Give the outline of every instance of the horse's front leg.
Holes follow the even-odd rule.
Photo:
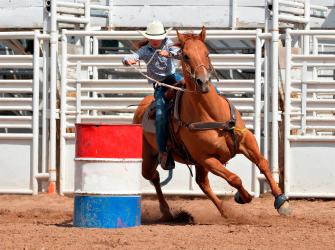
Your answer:
[[[143,142],[143,151],[142,155],[143,159],[142,166],[142,176],[146,179],[150,181],[154,186],[156,191],[160,206],[160,210],[163,216],[162,216],[161,220],[165,221],[169,221],[173,219],[173,216],[162,192],[160,184],[160,178],[159,174],[157,170],[158,161],[156,156],[151,153],[150,146],[146,141],[144,137]]]
[[[213,191],[210,185],[208,177],[208,170],[207,170],[203,167],[199,165],[197,165],[195,166],[196,170],[196,181],[199,186],[201,189],[214,204],[220,212],[221,216],[226,217],[223,210],[222,203],[221,201]]]
[[[206,169],[212,173],[225,179],[231,186],[235,187],[238,191],[238,196],[235,196],[235,201],[242,204],[251,202],[252,198],[252,197],[244,187],[240,178],[240,177],[235,174],[227,169],[219,160],[213,157],[212,158],[208,158],[204,160],[204,164],[203,165]]]

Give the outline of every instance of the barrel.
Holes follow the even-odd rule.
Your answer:
[[[118,125],[96,124],[76,124],[75,178],[74,203],[74,215],[73,224],[77,227],[102,228],[115,228],[132,227],[140,225],[141,219],[141,174],[142,152],[142,127],[139,125]]]

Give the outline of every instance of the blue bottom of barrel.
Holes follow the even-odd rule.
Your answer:
[[[75,195],[74,200],[74,218],[73,222],[74,226],[78,227],[99,228],[122,228],[138,226],[140,225],[141,217],[141,196],[113,196]]]

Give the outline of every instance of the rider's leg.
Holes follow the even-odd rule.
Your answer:
[[[167,118],[168,104],[164,97],[165,91],[166,93],[166,88],[159,86],[155,88],[155,92],[156,112],[155,122],[156,130],[156,139],[158,147],[159,153],[159,158],[162,168],[164,169],[168,168],[167,164],[168,155],[166,147],[167,133],[167,125],[168,127],[167,121],[168,123]]]

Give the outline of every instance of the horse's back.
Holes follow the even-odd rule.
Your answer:
[[[143,98],[141,102],[139,103],[138,107],[135,112],[134,115],[133,120],[133,124],[141,124],[142,122],[143,117],[146,110],[151,103],[154,99],[154,96],[150,95]]]

